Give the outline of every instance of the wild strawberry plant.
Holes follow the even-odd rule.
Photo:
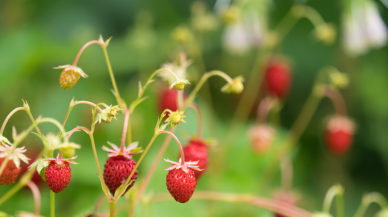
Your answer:
[[[22,213],[21,216],[40,216],[40,193],[36,185],[32,180],[35,170],[50,187],[50,208],[52,217],[56,215],[55,208],[55,198],[60,191],[65,191],[72,179],[78,179],[71,176],[71,167],[88,165],[77,165],[75,153],[82,146],[71,142],[71,136],[78,131],[84,132],[89,136],[101,186],[101,192],[111,206],[109,212],[97,213],[101,200],[97,202],[95,211],[88,216],[114,216],[125,208],[132,217],[141,199],[145,197],[151,202],[157,202],[174,199],[181,204],[193,199],[214,200],[244,203],[273,211],[276,216],[302,216],[329,217],[333,198],[337,200],[336,206],[337,216],[344,217],[343,198],[344,190],[341,185],[336,185],[329,189],[325,198],[322,211],[314,213],[298,207],[299,196],[292,188],[292,153],[322,98],[328,97],[334,105],[335,113],[328,118],[326,127],[322,135],[329,152],[335,155],[345,155],[351,147],[356,126],[346,113],[346,106],[340,92],[348,83],[347,75],[330,66],[324,68],[319,72],[310,94],[294,124],[282,139],[281,146],[275,146],[274,141],[281,133],[281,129],[270,120],[271,113],[278,113],[292,85],[292,67],[281,54],[274,52],[295,22],[302,18],[308,18],[314,25],[314,33],[317,39],[325,43],[332,43],[336,35],[332,25],[324,21],[314,9],[303,5],[294,5],[289,13],[269,35],[258,53],[257,62],[247,80],[246,89],[243,84],[246,80],[241,76],[232,78],[222,71],[216,70],[205,72],[190,92],[186,87],[191,84],[186,75],[186,71],[192,62],[188,60],[185,53],[181,52],[175,62],[165,64],[159,69],[152,73],[145,83],[139,82],[138,97],[130,103],[125,101],[121,96],[113,72],[107,50],[110,40],[99,39],[88,42],[80,49],[72,65],[54,67],[62,70],[59,79],[60,87],[67,91],[88,75],[76,65],[85,48],[93,44],[98,44],[103,50],[117,105],[108,105],[102,102],[96,102],[72,100],[65,118],[62,122],[51,118],[43,117],[34,118],[27,102],[23,101],[23,105],[11,111],[4,121],[0,129],[0,185],[14,185],[8,192],[0,197],[0,207],[24,186],[28,186],[34,195],[35,207],[34,214]],[[227,135],[222,140],[224,144],[235,143],[236,134],[240,133],[238,127],[245,122],[255,100],[260,100],[257,110],[257,123],[251,126],[246,135],[250,140],[252,151],[262,156],[272,151],[277,158],[271,162],[268,171],[281,164],[281,190],[275,193],[273,199],[236,193],[226,193],[211,191],[195,191],[197,184],[202,176],[212,176],[207,171],[208,165],[214,163],[210,158],[209,151],[213,149],[212,143],[202,137],[202,127],[203,123],[201,109],[194,101],[200,89],[209,78],[217,75],[227,81],[220,91],[225,93],[242,94]],[[159,104],[160,114],[154,129],[147,129],[154,132],[148,144],[143,147],[138,147],[138,142],[132,142],[131,123],[130,118],[137,106],[145,100],[147,87],[153,83],[158,74],[167,84],[159,89]],[[216,18],[201,5],[195,4],[191,29],[179,26],[172,35],[176,42],[187,47],[199,43],[190,31],[201,34],[215,28]],[[120,145],[107,142],[110,147],[102,147],[109,158],[104,165],[104,171],[99,163],[94,137],[96,125],[109,123],[118,118],[121,113],[125,115]],[[166,169],[166,186],[169,194],[144,195],[150,180],[172,137],[180,149],[176,159],[164,161],[173,164]],[[184,148],[174,133],[178,125],[185,122],[187,109],[193,109],[197,112],[198,128],[196,135],[188,139],[188,143]],[[29,168],[15,184],[22,167],[29,163],[29,159],[24,153],[27,147],[19,147],[20,143],[33,131],[42,140],[43,148]],[[66,122],[74,107],[81,104],[91,106],[92,120],[89,127],[81,126],[66,131]],[[2,134],[9,120],[17,111],[26,111],[32,123],[30,127],[19,133],[13,127],[12,142]],[[138,173],[138,168],[157,137],[162,134],[168,134],[147,174]],[[354,216],[361,217],[370,203],[375,202],[381,205],[380,216],[386,216],[388,212],[386,199],[380,193],[370,193],[363,198],[362,203]],[[223,18],[226,23],[234,23],[241,12],[237,5],[231,5],[223,12]],[[43,133],[38,126],[43,123],[51,123],[58,128],[59,133]],[[123,196],[127,197],[130,203],[123,207],[116,206]],[[265,86],[265,97],[258,98],[261,84]],[[141,154],[137,162],[133,158],[133,154]],[[130,192],[134,185],[138,185],[137,190]],[[202,58],[198,52],[191,55]],[[142,182],[137,181],[139,177],[143,177]]]

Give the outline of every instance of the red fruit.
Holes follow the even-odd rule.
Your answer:
[[[179,91],[174,88],[172,89],[171,90],[166,87],[163,87],[160,93],[159,102],[159,111],[162,112],[166,109],[170,109],[172,111],[176,111],[178,108],[177,102],[178,92]]]
[[[269,62],[266,69],[265,80],[266,87],[270,94],[274,95],[280,98],[282,98],[288,93],[291,83],[291,74],[290,69],[288,65],[284,60],[280,59],[276,58],[278,59],[274,59]]]
[[[346,153],[349,149],[351,145],[353,140],[354,128],[354,123],[346,117],[337,115],[335,116],[330,118],[327,124],[326,130],[325,133],[325,141],[328,148],[333,154],[338,155],[342,155]]]
[[[122,150],[115,145],[108,142],[112,147],[114,149],[109,149],[104,146],[102,149],[109,152],[108,156],[109,156],[108,160],[104,166],[104,181],[110,191],[112,195],[115,195],[116,190],[123,184],[124,184],[129,177],[136,165],[136,162],[132,159],[132,155],[138,153],[142,152],[141,147],[136,149],[138,142],[133,143],[126,148]],[[133,175],[129,184],[124,193],[128,191],[134,184],[137,178],[138,171],[135,171]]]
[[[180,158],[179,162],[175,162],[168,160],[164,160],[174,164],[168,168],[169,171],[166,178],[166,182],[167,188],[174,199],[178,202],[182,203],[186,203],[191,197],[194,192],[197,182],[195,176],[194,170],[200,170],[198,167],[197,162],[186,162],[182,164]]]
[[[14,151],[12,145],[9,145],[0,140],[0,168],[6,158],[8,158],[8,161],[4,168],[3,172],[0,176],[0,185],[4,185],[13,184],[17,178],[21,170],[20,164],[20,160],[21,160],[27,164],[29,159],[22,153],[26,152],[26,150],[24,147],[18,148],[17,147]]]
[[[261,154],[265,153],[269,148],[271,145],[274,138],[274,134],[275,132],[273,128],[267,125],[263,124],[259,124],[250,128],[248,132],[248,136],[249,136],[251,141],[251,145],[253,149],[256,153]]]
[[[116,190],[126,181],[136,165],[135,161],[131,158],[127,158],[123,156],[119,156],[115,157],[109,157],[104,167],[104,180],[112,195],[114,195]],[[134,181],[127,188],[125,192],[127,192],[134,184],[137,178],[137,176],[138,172],[136,170],[134,174],[131,178],[131,181]]]
[[[197,170],[194,171],[195,175],[195,178],[198,179],[202,174],[206,168],[209,160],[208,155],[208,151],[207,149],[208,145],[203,141],[195,139],[192,139],[188,145],[183,148],[184,153],[185,161],[191,161],[193,162],[198,161],[198,168],[202,170],[201,171],[197,171]]]
[[[71,169],[69,165],[69,163],[76,164],[78,164],[73,161],[70,160],[77,158],[75,157],[68,159],[62,159],[62,154],[59,154],[57,158],[58,159],[53,158],[47,159],[45,160],[50,162],[49,166],[46,168],[45,173],[46,182],[48,183],[50,190],[56,193],[60,193],[63,189],[67,187],[70,182],[71,178]]]
[[[17,178],[21,170],[21,167],[17,168],[13,161],[9,160],[7,163],[7,164],[0,177],[0,185],[4,185],[13,184]],[[6,158],[0,158],[0,165],[2,165],[2,164],[5,159]]]

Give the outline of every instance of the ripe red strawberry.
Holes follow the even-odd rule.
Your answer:
[[[270,60],[267,66],[265,74],[265,81],[266,87],[269,93],[276,96],[280,98],[282,98],[288,93],[291,83],[291,74],[289,66],[285,61],[279,58],[278,58]]]
[[[275,132],[273,128],[265,124],[259,124],[250,128],[248,132],[248,136],[249,136],[251,141],[251,145],[253,149],[256,153],[261,154],[265,153],[269,148],[271,145],[274,138],[274,134]]]
[[[348,118],[344,116],[337,115],[332,117],[328,121],[325,133],[325,141],[328,148],[333,154],[338,155],[342,155],[346,153],[349,149],[352,143],[353,139],[354,129],[355,127],[353,122]]]
[[[185,160],[187,161],[191,161],[193,162],[198,161],[198,168],[202,170],[199,171],[195,170],[194,173],[195,173],[195,177],[198,181],[198,179],[202,174],[206,168],[209,160],[207,146],[208,148],[208,144],[201,140],[196,139],[192,139],[192,141],[191,139],[188,145],[187,145],[183,148]]]
[[[21,170],[20,164],[20,160],[24,161],[27,164],[29,159],[23,154],[26,150],[23,146],[22,148],[17,148],[12,152],[12,145],[8,145],[4,143],[2,146],[0,141],[0,167],[3,163],[4,161],[8,156],[8,161],[1,175],[0,176],[0,185],[4,185],[13,184],[17,178]]]
[[[71,160],[76,158],[78,156],[72,157],[74,158],[64,159],[62,158],[62,154],[58,154],[57,158],[49,158],[44,160],[50,162],[48,166],[45,171],[45,177],[51,191],[58,193],[62,191],[63,189],[67,187],[70,182],[71,178],[71,169],[69,165],[69,163],[74,164],[79,164]]]
[[[108,156],[109,156],[108,160],[104,166],[104,180],[112,195],[115,195],[116,190],[123,184],[124,184],[132,172],[136,165],[136,162],[132,159],[132,155],[142,152],[141,148],[136,148],[138,143],[136,142],[131,144],[129,147],[122,150],[115,145],[108,142],[112,147],[114,149],[109,149],[104,146],[102,149],[109,152]],[[137,178],[138,173],[136,170],[134,174],[131,178],[131,183],[126,189],[123,195],[133,186]]]
[[[167,188],[174,199],[178,202],[182,203],[186,203],[191,197],[194,192],[197,182],[195,176],[194,170],[200,170],[198,167],[197,162],[186,162],[182,163],[180,158],[179,162],[170,161],[169,159],[164,161],[174,164],[167,169],[169,171],[166,178],[166,182]]]
[[[178,108],[177,102],[178,92],[179,91],[174,88],[172,89],[171,90],[166,87],[163,87],[160,93],[159,98],[159,109],[160,113],[164,111],[165,109],[169,109],[172,111],[176,111]]]

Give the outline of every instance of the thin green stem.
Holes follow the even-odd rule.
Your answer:
[[[22,110],[26,110],[26,108],[24,107],[18,107],[16,108],[9,113],[5,119],[0,130],[0,135],[2,135],[6,125],[11,117],[18,111]]]
[[[198,92],[206,81],[208,79],[213,76],[219,76],[223,78],[229,83],[233,83],[233,79],[223,72],[221,71],[216,70],[203,74],[200,80],[195,87],[187,99],[182,107],[182,110],[185,110],[193,101]]]
[[[344,191],[341,185],[333,185],[328,191],[325,197],[323,207],[322,209],[323,213],[330,213],[330,210],[331,204],[335,196],[342,195]],[[338,207],[337,206],[337,210],[340,209],[340,212],[343,207]]]
[[[101,170],[101,168],[99,162],[97,153],[94,140],[93,132],[89,132],[89,136],[91,141],[92,146],[94,155],[98,170],[99,174],[99,177],[102,189],[104,193],[108,200],[110,199],[110,197],[105,183],[103,177]]]
[[[336,199],[336,203],[337,217],[345,217],[344,208],[344,204],[343,191],[338,193]]]
[[[377,192],[371,192],[364,196],[363,197],[362,202],[356,212],[354,216],[355,217],[363,217],[367,209],[372,202],[377,203],[381,208],[382,209],[387,209],[388,207],[388,203],[385,197],[381,194]]]
[[[114,217],[115,215],[115,206],[116,202],[115,201],[111,201],[113,202],[110,202],[110,217]]]
[[[106,47],[104,46],[102,46],[102,47],[104,54],[108,69],[112,83],[115,92],[115,96],[118,103],[123,111],[125,111],[127,108],[125,104],[125,103],[120,96],[115,79],[114,75],[109,58]]]
[[[51,217],[55,217],[55,194],[54,192],[50,190],[50,208],[51,212],[49,213],[51,213]]]
[[[126,181],[123,185],[123,186],[127,186],[129,183],[135,172],[142,161],[144,157],[155,140],[156,138],[159,134],[154,134],[146,148],[140,157],[136,164],[136,165],[129,176]],[[121,188],[119,193],[115,195],[114,201],[118,201],[118,200],[124,193],[126,189],[126,187],[122,187],[124,188]]]

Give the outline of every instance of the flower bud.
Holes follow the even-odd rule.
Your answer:
[[[234,78],[232,82],[227,84],[223,87],[222,87],[221,91],[223,92],[237,94],[241,93],[243,91],[244,87],[242,82],[244,82],[244,78],[241,76],[237,76],[239,77]]]
[[[273,141],[275,132],[273,128],[265,124],[259,124],[250,128],[248,132],[248,135],[250,139],[252,148],[256,153],[261,154],[265,153],[270,147]]]
[[[184,43],[188,42],[193,38],[192,34],[188,28],[186,27],[178,26],[180,27],[175,28],[172,33],[172,38],[178,43]]]
[[[70,158],[74,156],[75,156],[75,148],[70,146],[62,148],[60,150],[63,155],[64,158]]]
[[[178,125],[182,122],[184,122],[185,124],[184,118],[187,116],[183,115],[185,111],[180,112],[178,109],[177,111],[170,113],[168,118],[167,118],[165,122],[170,124],[172,127],[176,125]]]
[[[232,5],[225,11],[223,15],[223,19],[226,24],[230,24],[236,22],[238,19],[240,15],[240,9],[237,7]]]
[[[81,76],[85,78],[88,77],[82,70],[82,69],[76,66],[70,65],[64,65],[62,66],[54,67],[54,69],[64,69],[61,74],[60,77],[60,86],[65,90],[73,87],[78,81],[80,77]]]
[[[112,123],[110,122],[114,119],[112,118],[116,119],[116,116],[121,109],[120,109],[118,105],[114,106],[110,106],[103,110],[98,114],[96,122],[99,121],[97,122],[101,123],[101,121],[105,123]]]
[[[320,41],[321,41],[326,44],[332,44],[335,40],[336,35],[336,31],[333,25],[331,24],[320,24],[315,30],[315,37]]]

